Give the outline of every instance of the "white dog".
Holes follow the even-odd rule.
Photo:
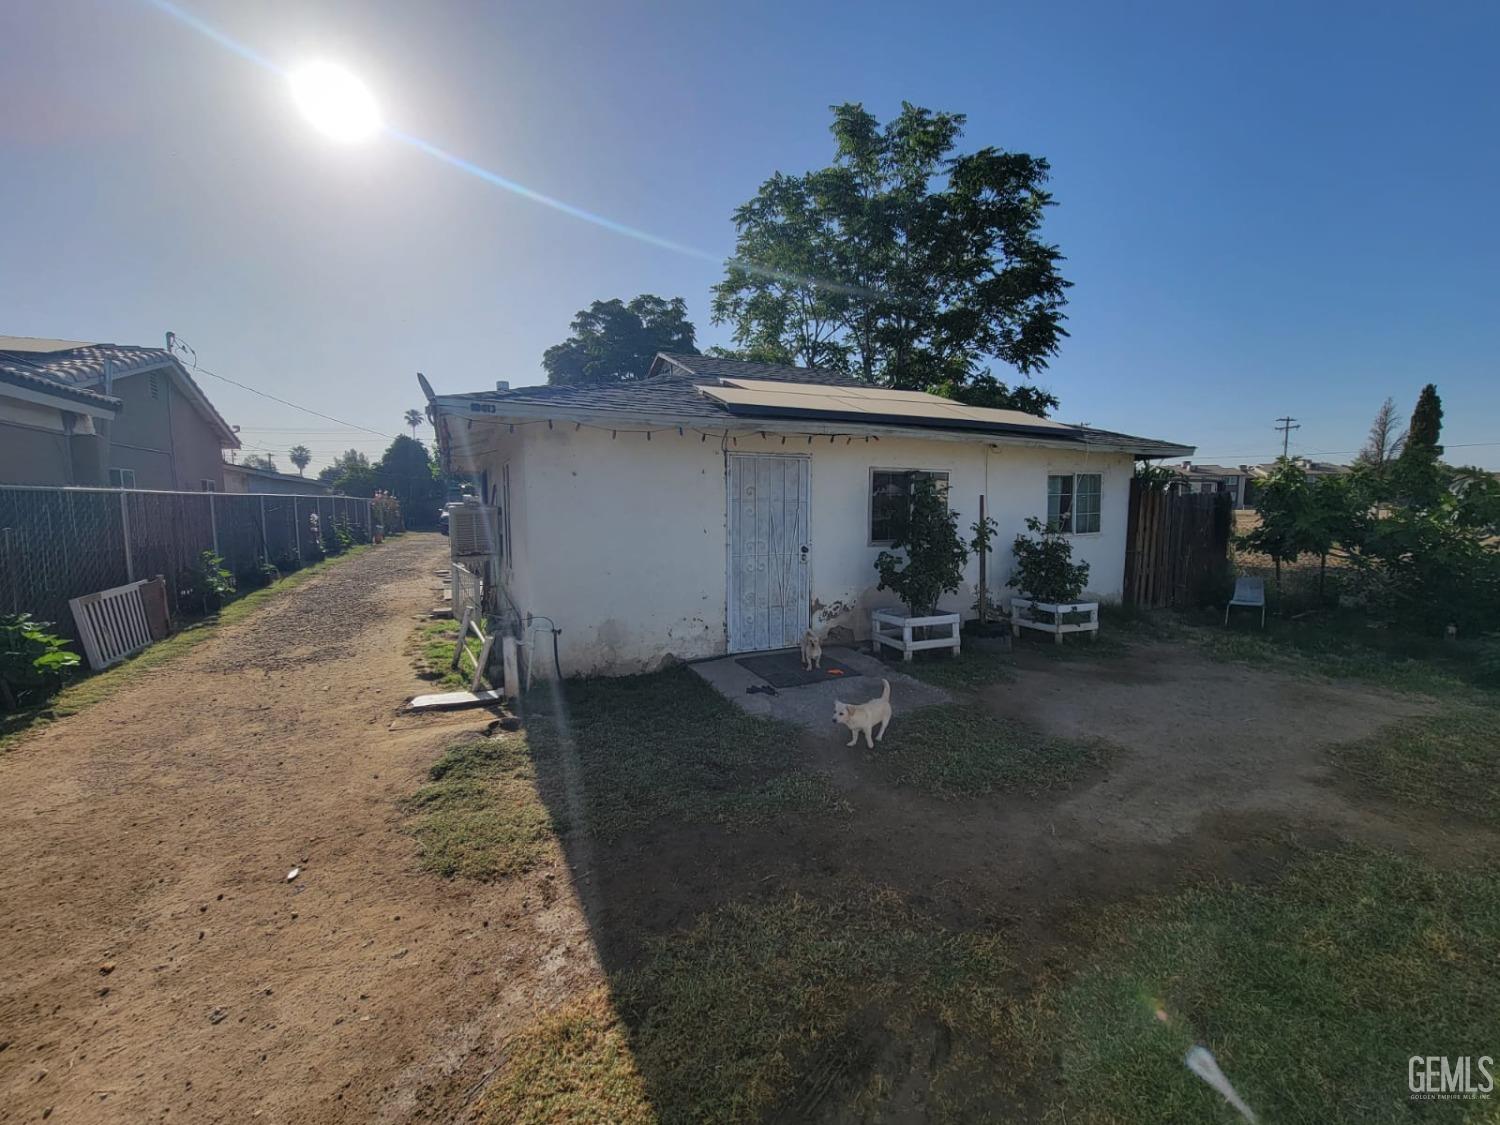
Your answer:
[[[881,696],[865,703],[851,704],[838,701],[834,702],[834,723],[841,723],[851,730],[852,737],[847,746],[856,746],[860,733],[865,735],[868,747],[873,749],[874,741],[881,740],[892,716],[889,681],[882,679],[883,688]],[[878,723],[879,729],[872,740],[872,730]]]
[[[821,666],[822,644],[815,632],[810,627],[805,633],[800,643],[802,665],[805,671],[810,671]]]

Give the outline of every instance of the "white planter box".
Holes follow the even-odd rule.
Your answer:
[[[1088,632],[1091,640],[1097,639],[1099,603],[1045,603],[1022,597],[1013,597],[1010,603],[1012,632],[1014,637],[1019,637],[1021,628],[1029,628],[1054,634],[1056,643],[1062,644],[1063,634]],[[1053,620],[1049,622],[1033,619],[1028,612],[1033,609],[1051,615]],[[1064,622],[1064,616],[1075,617],[1080,614],[1087,614],[1087,620]]]
[[[957,613],[939,614],[921,617],[906,617],[896,610],[872,610],[871,617],[871,650],[878,655],[882,644],[901,651],[903,661],[911,661],[916,650],[948,648],[955,657],[960,653],[960,637],[961,615]],[[913,639],[913,628],[942,627],[946,629],[946,635],[919,640]]]

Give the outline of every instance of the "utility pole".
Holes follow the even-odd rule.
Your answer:
[[[1294,417],[1283,417],[1276,420],[1278,424],[1275,429],[1283,433],[1283,460],[1288,456],[1290,431],[1301,428]]]

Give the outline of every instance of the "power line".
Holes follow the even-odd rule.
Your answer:
[[[390,440],[394,440],[394,436],[323,413],[268,393],[231,378],[223,376],[204,367],[199,366],[195,351],[174,335],[170,342],[173,347],[180,347],[192,356],[192,372],[202,373],[245,390],[262,397],[303,412],[338,424],[351,429],[359,430]]]

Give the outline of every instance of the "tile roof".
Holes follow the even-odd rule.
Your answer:
[[[0,337],[0,341],[14,346],[0,350],[0,371],[27,374],[33,380],[42,379],[51,387],[63,386],[76,393],[92,394],[92,399],[101,399],[118,406],[120,400],[101,395],[96,389],[105,382],[107,363],[111,378],[124,377],[141,371],[169,367],[183,380],[209,420],[219,429],[227,446],[238,447],[239,441],[231,427],[176,357],[166,349],[99,343],[78,344],[70,341],[35,340],[24,337]],[[45,347],[52,344],[65,345],[58,348]]]
[[[66,379],[55,376],[15,358],[16,353],[0,351],[0,382],[32,389],[73,401],[104,408],[118,410],[121,404],[119,399],[78,386]]]

